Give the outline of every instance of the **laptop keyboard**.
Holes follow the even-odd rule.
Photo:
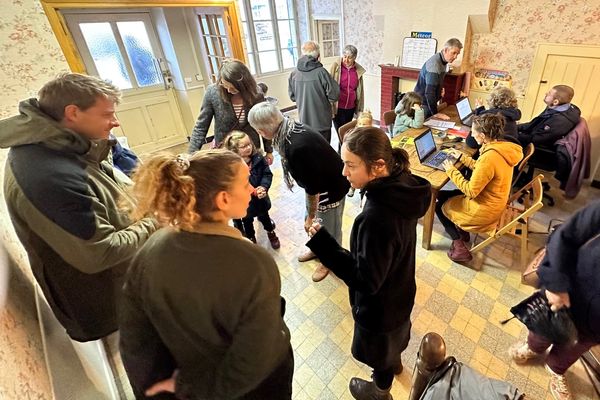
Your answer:
[[[427,161],[427,165],[428,164],[432,166],[438,166],[443,163],[443,162],[447,157],[448,156],[447,154],[443,152],[439,152],[433,157]]]

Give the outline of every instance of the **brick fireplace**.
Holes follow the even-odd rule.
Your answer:
[[[395,95],[399,92],[400,82],[401,79],[414,80],[418,80],[419,70],[415,69],[381,64],[381,84],[380,121],[383,121],[383,115],[386,111],[394,109],[394,103]],[[443,97],[443,101],[450,105],[454,104],[459,99],[465,73],[457,74],[448,73],[444,81],[445,96]]]

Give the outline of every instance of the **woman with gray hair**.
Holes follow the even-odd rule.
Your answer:
[[[345,201],[345,196],[349,189],[349,182],[342,176],[343,163],[339,155],[319,133],[308,126],[297,122],[285,116],[272,103],[264,102],[256,105],[249,112],[248,119],[253,128],[265,139],[273,140],[273,146],[280,153],[284,176],[284,180],[289,188],[293,188],[293,179],[301,187],[305,189],[306,195],[306,213],[304,226],[306,233],[316,219],[321,220],[320,224],[341,244],[342,238],[342,218]],[[313,281],[317,282],[325,278],[330,270],[319,264],[312,277]],[[311,260],[317,256],[309,250],[297,258],[301,262]]]
[[[351,121],[353,117],[363,111],[364,103],[363,76],[365,72],[364,68],[356,62],[357,54],[357,48],[352,45],[346,45],[340,60],[333,63],[330,69],[330,74],[340,87],[340,93],[339,100],[333,104],[332,110],[334,127],[339,133],[339,127]]]

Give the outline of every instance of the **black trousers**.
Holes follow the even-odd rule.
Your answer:
[[[234,225],[245,237],[250,238],[255,237],[255,231],[253,223],[254,221],[254,217],[247,217],[240,219],[233,219]],[[258,215],[257,218],[267,232],[272,232],[275,228],[273,223],[267,211],[265,213]]]
[[[339,131],[339,128],[353,119],[355,111],[355,108],[349,109],[344,109],[338,108],[337,112],[333,119],[334,126],[336,130],[336,132]]]
[[[443,204],[449,199],[456,196],[464,194],[460,190],[451,190],[447,191],[443,190],[439,191],[437,199],[436,208],[436,214],[438,218],[444,227],[446,231],[452,240],[456,240],[460,239],[459,228],[448,218],[444,215],[442,208]]]

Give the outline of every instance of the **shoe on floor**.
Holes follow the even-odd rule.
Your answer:
[[[361,400],[394,400],[390,392],[391,386],[386,390],[378,388],[374,382],[361,379],[361,378],[354,377],[350,379],[349,388],[350,392],[354,399]]]
[[[550,391],[552,395],[555,400],[572,400],[573,398],[571,395],[569,388],[567,384],[565,375],[555,373],[546,363],[545,367],[551,377],[549,387],[550,385]]]
[[[329,269],[326,268],[323,264],[319,263],[319,264],[315,270],[312,275],[312,278],[313,282],[319,282],[323,280],[329,273]]]
[[[273,231],[269,232],[267,232],[267,235],[270,242],[272,248],[275,249],[279,249],[280,247],[280,241],[275,232]]]
[[[454,262],[467,262],[472,260],[473,258],[469,250],[463,241],[459,239],[460,240],[453,240],[451,249],[447,252],[447,256]]]
[[[511,358],[518,364],[523,364],[530,360],[536,358],[541,354],[535,352],[529,348],[527,342],[518,342],[509,348],[508,353]]]
[[[316,255],[310,250],[305,253],[301,255],[297,258],[299,262],[305,262],[313,259],[316,258]]]

